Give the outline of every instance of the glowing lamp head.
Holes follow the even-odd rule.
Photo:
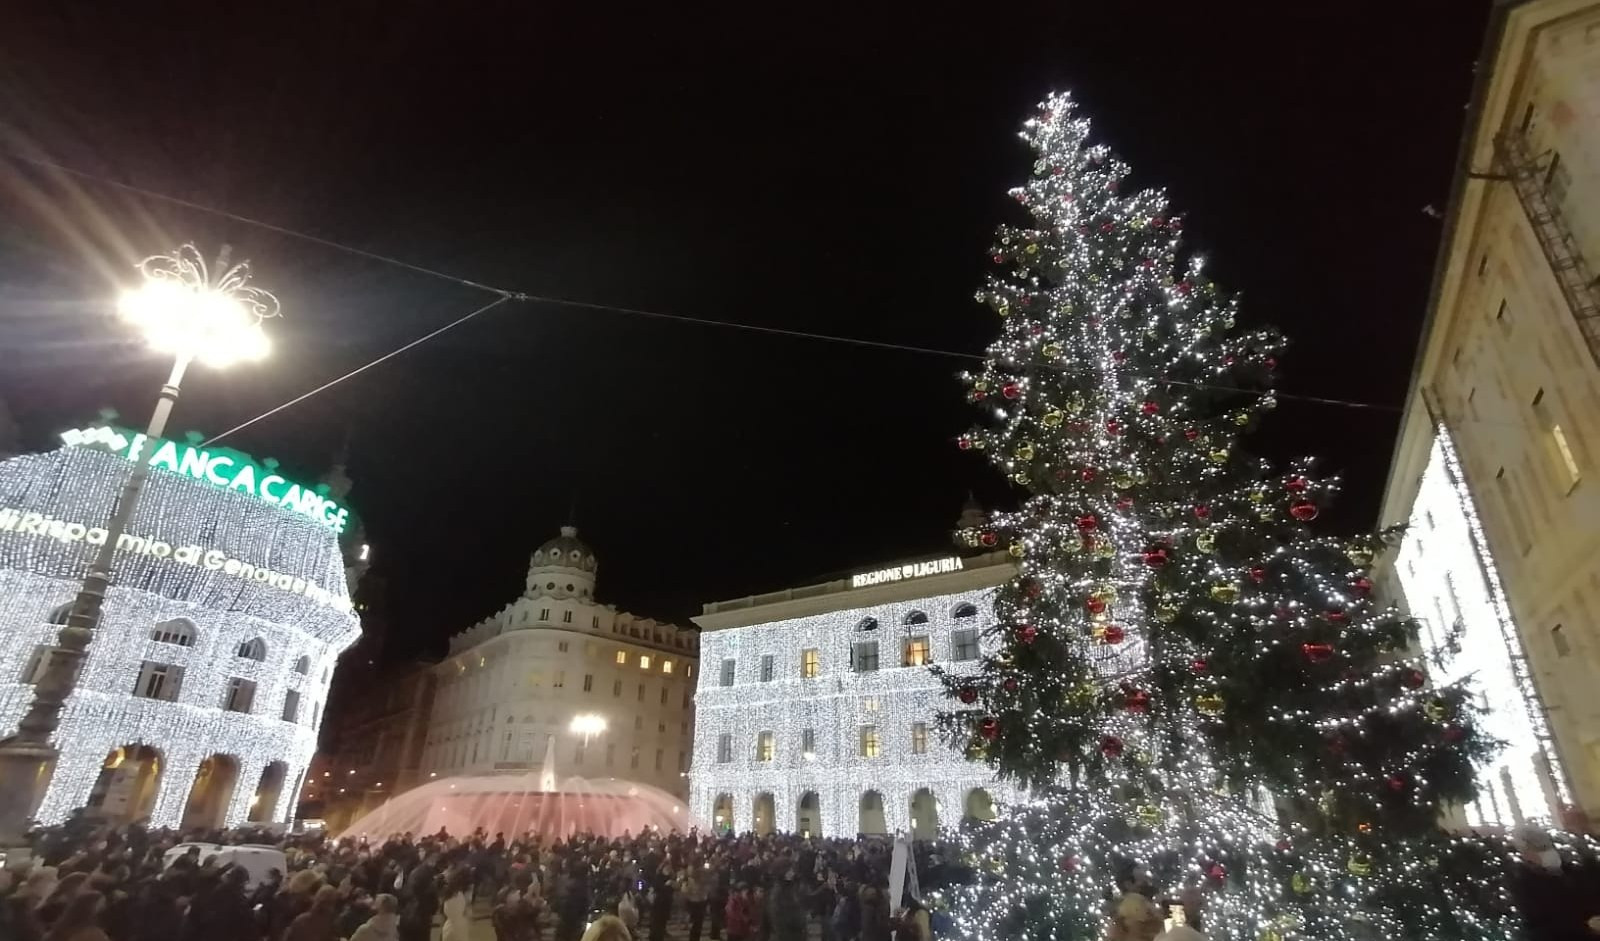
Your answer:
[[[604,732],[608,726],[604,717],[593,714],[582,714],[574,717],[569,726],[569,731],[574,734],[582,735],[587,738]]]
[[[139,264],[145,282],[123,294],[118,307],[120,318],[139,328],[152,348],[220,368],[236,363],[263,359],[271,350],[262,322],[278,315],[279,304],[272,294],[250,285],[248,264],[241,263],[212,278],[196,248],[187,244],[171,255],[151,256]]]

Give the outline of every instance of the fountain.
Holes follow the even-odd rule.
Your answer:
[[[558,783],[554,771],[554,740],[551,736],[540,772],[440,778],[392,797],[381,806],[352,822],[340,835],[378,840],[407,832],[421,836],[443,830],[462,837],[480,828],[488,833],[521,834],[530,832],[550,840],[581,832],[613,836],[653,829],[686,831],[696,824],[683,801],[651,785],[613,779],[593,780],[573,776]]]

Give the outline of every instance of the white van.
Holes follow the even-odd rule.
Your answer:
[[[219,868],[228,864],[238,865],[249,874],[247,888],[253,888],[266,880],[270,871],[276,868],[282,876],[287,876],[288,866],[284,852],[276,846],[253,844],[228,845],[199,842],[186,842],[173,847],[164,856],[163,868],[169,867],[193,847],[199,847],[199,862],[204,863],[207,859],[216,858],[214,865]]]

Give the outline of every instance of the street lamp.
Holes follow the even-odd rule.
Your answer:
[[[596,714],[581,714],[574,717],[569,724],[569,731],[573,734],[583,736],[585,747],[589,744],[593,737],[602,733],[607,729],[607,722],[604,717]]]
[[[184,245],[169,255],[154,255],[137,264],[144,281],[123,295],[118,306],[119,316],[139,329],[151,347],[174,356],[169,377],[161,389],[145,436],[149,441],[161,438],[188,366],[195,361],[218,368],[265,357],[270,348],[261,322],[279,314],[278,301],[271,293],[251,285],[248,262],[230,266],[226,247],[212,272],[193,245]],[[58,752],[50,740],[58,726],[61,709],[74,688],[110,584],[115,548],[137,508],[150,467],[137,446],[129,455],[133,462],[106,529],[106,537],[97,550],[35,688],[33,699],[15,734],[0,742],[0,850],[5,850],[7,866],[22,865],[27,856],[26,832],[29,820],[49,784]]]

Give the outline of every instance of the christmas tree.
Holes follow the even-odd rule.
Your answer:
[[[997,650],[973,672],[940,674],[956,705],[943,717],[947,733],[1032,796],[968,838],[978,878],[954,899],[962,935],[975,938],[1095,939],[1110,930],[1109,900],[1129,872],[1146,871],[1156,900],[1187,895],[1211,939],[1503,937],[1515,927],[1502,883],[1482,875],[1505,868],[1504,845],[1447,836],[1437,823],[1450,805],[1473,799],[1473,764],[1495,748],[1474,726],[1467,689],[1429,685],[1409,621],[1373,600],[1370,569],[1382,540],[1320,537],[1311,524],[1339,486],[1304,461],[1282,470],[1241,453],[1236,440],[1277,404],[1271,389],[1283,341],[1276,332],[1238,327],[1235,301],[1211,283],[1181,241],[1182,225],[1159,190],[1122,191],[1130,169],[1089,138],[1089,124],[1067,96],[1053,96],[1021,133],[1035,155],[1032,178],[1012,193],[1030,219],[997,231],[993,274],[978,298],[999,317],[1000,331],[981,370],[964,378],[985,419],[957,443],[982,452],[1026,493],[1019,509],[959,535],[973,545],[1008,548],[1020,572],[995,595]]]

